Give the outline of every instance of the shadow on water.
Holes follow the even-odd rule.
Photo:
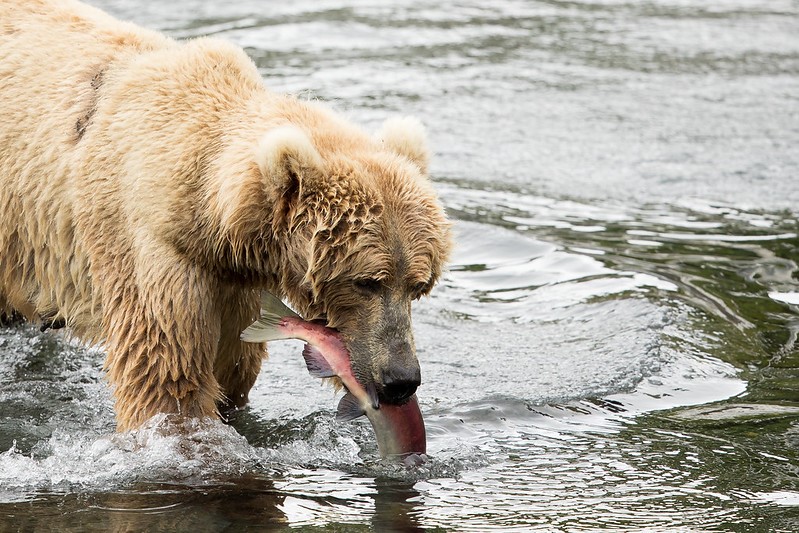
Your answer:
[[[135,484],[121,491],[37,495],[33,501],[0,504],[0,514],[4,531],[98,531],[121,532],[147,531],[158,532],[191,531],[226,531],[234,524],[257,524],[257,530],[276,530],[286,525],[286,519],[281,509],[286,497],[277,491],[269,480],[253,477],[232,479],[228,485],[215,484],[192,486],[163,483],[149,483]]]
[[[374,497],[375,508],[371,523],[373,530],[400,533],[417,533],[429,530],[421,525],[418,519],[421,511],[421,494],[413,488],[415,483],[411,482],[377,478],[375,482],[377,492]]]

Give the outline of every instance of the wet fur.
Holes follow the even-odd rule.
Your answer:
[[[181,43],[115,19],[75,1],[0,0],[0,233],[0,311],[8,318],[19,312],[29,320],[67,325],[78,338],[105,345],[107,374],[114,387],[119,429],[133,429],[158,412],[211,417],[220,405],[244,406],[265,354],[263,346],[241,343],[238,335],[257,315],[261,287],[288,298],[306,318],[324,318],[349,340],[356,373],[373,379],[391,357],[390,346],[413,341],[410,325],[410,300],[429,291],[439,276],[450,247],[448,224],[426,176],[427,156],[423,131],[414,120],[389,120],[380,136],[367,135],[322,105],[268,92],[253,64],[239,48],[212,38]],[[380,278],[382,294],[364,294],[353,287],[355,278]]]

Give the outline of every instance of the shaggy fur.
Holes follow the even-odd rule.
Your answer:
[[[0,311],[51,324],[63,322],[81,339],[107,347],[107,374],[115,389],[118,428],[130,430],[160,411],[194,417],[215,415],[218,405],[242,407],[260,369],[265,347],[241,343],[239,334],[258,314],[258,291],[264,288],[289,299],[306,317],[323,319],[343,333],[360,379],[382,386],[386,374],[416,363],[410,323],[410,300],[428,292],[439,277],[450,246],[447,220],[426,177],[427,155],[422,127],[410,118],[388,121],[380,137],[367,135],[321,105],[268,92],[252,62],[239,48],[215,39],[198,39],[183,44],[118,20],[73,0],[0,0]]]

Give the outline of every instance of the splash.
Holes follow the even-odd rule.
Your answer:
[[[55,430],[49,439],[36,445],[30,454],[25,454],[15,445],[0,455],[0,501],[10,501],[43,491],[72,492],[79,490],[106,490],[122,487],[137,482],[169,479],[178,482],[202,482],[222,477],[239,475],[257,468],[263,462],[260,454],[235,430],[219,421],[191,419],[177,423],[165,415],[156,415],[140,429],[124,433],[102,435]]]

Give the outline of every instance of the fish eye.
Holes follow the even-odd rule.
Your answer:
[[[371,278],[362,278],[354,281],[353,283],[356,289],[357,290],[362,293],[372,295],[379,293],[382,289],[382,283],[379,279]]]

